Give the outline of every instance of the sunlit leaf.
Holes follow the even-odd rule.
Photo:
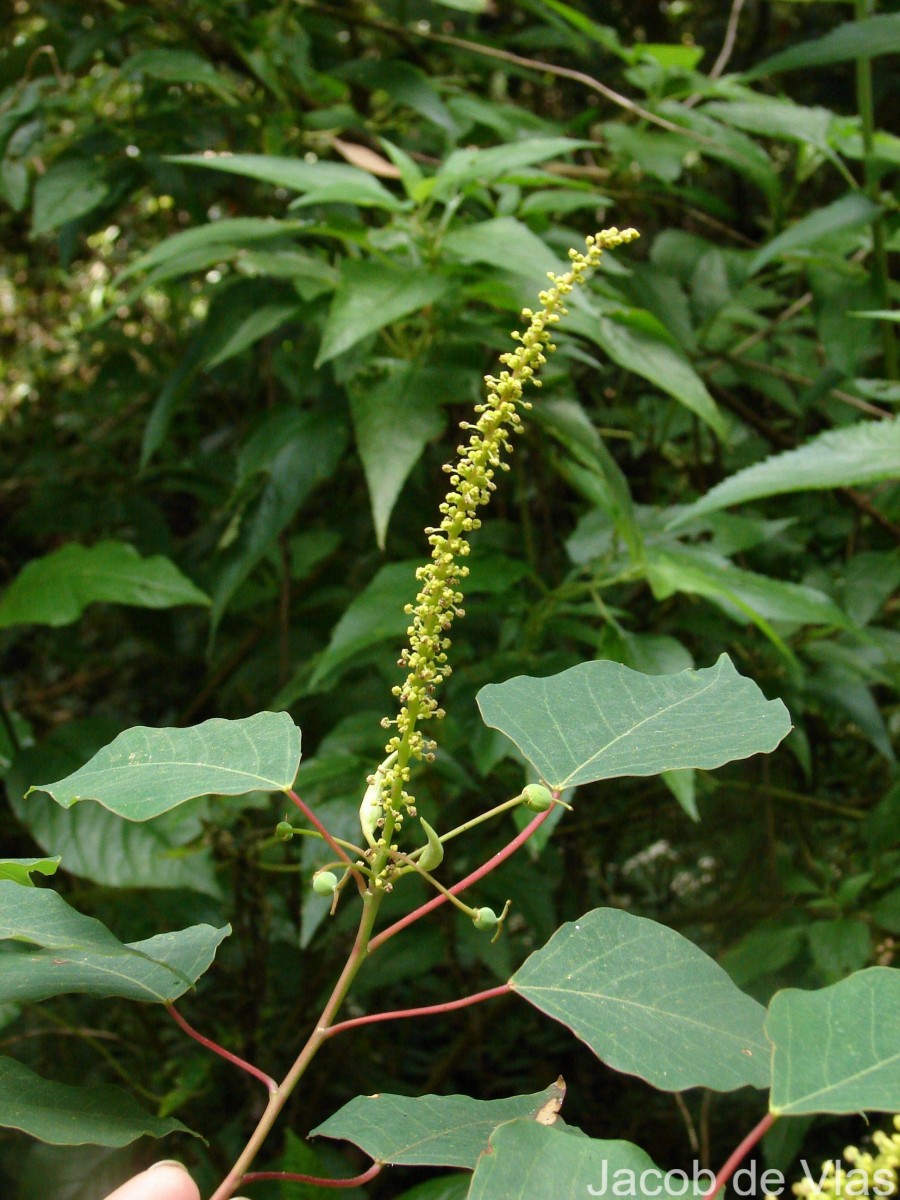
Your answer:
[[[50,858],[0,858],[0,881],[12,881],[21,885],[34,886],[31,876],[35,872],[47,876],[55,874],[61,860],[61,855]]]
[[[76,621],[89,604],[102,601],[148,608],[165,608],[184,604],[209,605],[209,598],[175,567],[170,560],[159,554],[143,560],[133,545],[106,540],[89,548],[71,543],[28,563],[0,597],[0,627],[24,624],[65,625]]]

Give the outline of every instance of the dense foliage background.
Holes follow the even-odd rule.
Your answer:
[[[603,903],[657,918],[699,942],[761,1000],[786,983],[817,988],[869,963],[893,964],[900,927],[900,788],[893,745],[899,726],[900,491],[895,481],[823,489],[777,464],[760,499],[672,524],[681,508],[733,473],[830,431],[864,425],[863,454],[896,451],[897,326],[870,316],[897,303],[888,268],[900,242],[894,195],[900,140],[881,127],[900,102],[900,81],[884,55],[900,50],[900,16],[841,3],[470,0],[330,4],[243,0],[119,3],[17,0],[0,59],[0,387],[2,583],[64,545],[115,541],[172,560],[212,603],[81,604],[69,570],[40,582],[41,610],[0,594],[5,852],[63,856],[56,886],[127,941],[201,920],[236,930],[182,1012],[205,1032],[276,1073],[316,1013],[345,952],[349,922],[309,893],[314,852],[272,839],[277,813],[267,798],[196,802],[143,825],[125,825],[94,804],[64,812],[27,785],[63,776],[121,729],[288,708],[304,732],[299,791],[350,834],[364,777],[380,759],[414,571],[445,485],[440,468],[517,318],[569,247],[602,225],[638,226],[642,241],[617,253],[565,329],[529,426],[477,541],[436,763],[416,782],[421,811],[445,826],[517,792],[523,768],[478,720],[473,693],[485,683],[605,656],[654,674],[712,663],[722,651],[790,710],[796,729],[778,753],[715,773],[584,787],[548,844],[490,877],[482,901],[515,906],[507,937],[492,947],[447,908],[395,941],[358,981],[354,1002],[389,1009],[490,987],[561,922]],[[298,1137],[358,1091],[466,1092],[486,1098],[539,1089],[562,1072],[570,1086],[565,1115],[591,1134],[631,1138],[674,1167],[697,1153],[715,1167],[759,1114],[753,1095],[668,1097],[602,1069],[564,1032],[513,1000],[396,1032],[365,1028],[325,1050],[266,1158],[312,1163]],[[207,1184],[227,1168],[257,1111],[257,1087],[201,1051],[156,1009],[70,997],[0,1013],[2,1050],[68,1082],[122,1078],[153,1112],[174,1113],[210,1139],[166,1143]],[[10,1134],[0,1139],[4,1196],[88,1199],[158,1154],[158,1146],[60,1151]],[[855,1123],[784,1121],[766,1149],[772,1163],[840,1151]],[[510,837],[511,823],[468,840],[451,865],[460,874]],[[376,1200],[402,1195],[419,1177],[395,1172],[366,1190]],[[839,438],[835,483],[859,479]],[[318,1168],[341,1171],[354,1163],[319,1145]]]

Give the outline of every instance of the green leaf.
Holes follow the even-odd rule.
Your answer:
[[[872,958],[872,939],[868,925],[863,921],[854,917],[841,917],[831,920],[816,921],[809,926],[807,933],[812,959],[825,982],[834,982],[866,966]]]
[[[52,164],[47,172],[38,179],[34,190],[32,230],[35,235],[41,235],[87,214],[100,205],[107,197],[109,189],[96,164],[85,159],[70,159]]]
[[[193,1133],[174,1118],[160,1118],[146,1113],[126,1091],[113,1086],[74,1087],[44,1079],[16,1060],[0,1056],[0,1126],[21,1131],[46,1143],[71,1146],[87,1144],[115,1147],[124,1146],[143,1136],[161,1137],[174,1132]]]
[[[745,131],[767,138],[777,138],[811,145],[832,157],[833,152],[828,141],[828,134],[835,115],[826,108],[805,106],[778,99],[761,97],[753,101],[715,101],[705,104],[701,111]]]
[[[174,808],[185,801],[201,795],[242,795],[252,791],[287,791],[293,783],[301,757],[301,734],[287,713],[262,712],[241,720],[211,719],[191,728],[156,729],[138,726],[120,734],[85,765],[60,781],[32,786],[28,791],[47,791],[65,809],[82,799],[93,799],[120,816],[132,821],[144,821]]]
[[[558,272],[564,269],[556,254],[522,222],[507,216],[484,221],[452,230],[444,239],[441,248],[443,253],[462,262],[482,264],[506,270],[525,277],[537,288],[543,287],[548,271]]]
[[[687,767],[711,769],[730,761],[773,750],[790,730],[790,717],[780,700],[767,701],[754,682],[739,675],[725,653],[713,667],[651,677],[611,661],[586,662],[543,680],[521,675],[504,683],[483,687],[476,697],[484,722],[510,738],[549,786],[557,790],[607,778],[650,775]]]
[[[830,430],[795,449],[768,458],[732,475],[694,503],[684,508],[668,527],[675,528],[700,515],[751,500],[799,491],[870,484],[881,480],[900,477],[900,417],[860,423],[840,429]]]
[[[229,925],[218,929],[201,924],[130,944],[121,943],[102,923],[69,907],[57,893],[45,888],[25,888],[11,881],[0,881],[0,939],[35,946],[36,950],[17,947],[3,955],[3,968],[0,974],[0,1002],[22,1003],[68,993],[82,993],[97,997],[116,996],[139,1001],[169,1003],[185,993],[209,967],[221,942],[231,932]]]
[[[760,78],[782,71],[816,66],[900,52],[900,14],[886,14],[866,17],[857,21],[843,23],[819,38],[796,45],[774,55],[755,66],[743,76],[747,80]]]
[[[12,810],[40,847],[49,852],[55,850],[62,856],[66,871],[108,887],[131,888],[184,888],[216,897],[220,892],[210,849],[205,844],[200,850],[183,848],[202,834],[200,813],[191,814],[183,808],[171,817],[165,815],[141,824],[125,821],[94,802],[63,809],[44,793],[22,798],[34,778],[61,777],[83,765],[93,754],[120,731],[120,724],[105,720],[91,719],[69,722],[50,733],[41,743],[18,754],[5,782]]]
[[[830,239],[840,232],[855,229],[870,223],[882,209],[862,193],[856,192],[842,197],[823,208],[815,210],[785,230],[764,246],[752,257],[748,265],[748,274],[753,275],[769,263],[783,254],[809,247]]]
[[[441,1175],[414,1186],[409,1190],[401,1193],[395,1200],[466,1200],[469,1194],[470,1174],[462,1172],[455,1172],[451,1174]],[[291,1200],[287,1196],[284,1200]]]
[[[483,149],[460,149],[452,152],[431,182],[435,198],[443,199],[475,182],[490,183],[506,173],[585,148],[595,148],[595,143],[562,137],[530,137],[520,141]]]
[[[342,265],[340,282],[327,317],[316,362],[316,368],[344,353],[364,338],[393,323],[439,301],[448,291],[449,281],[438,275],[370,261],[346,260]]]
[[[170,48],[145,50],[134,54],[122,64],[122,74],[129,75],[141,74],[169,83],[184,83],[199,84],[207,87],[227,103],[237,103],[237,90],[232,82],[217,70],[208,60],[188,50]]]
[[[386,639],[403,637],[410,620],[403,607],[414,598],[417,587],[415,571],[420,564],[416,559],[383,565],[362,592],[352,600],[332,632],[329,642],[318,661],[310,681],[310,687],[316,688],[334,672],[370,646]]]
[[[439,436],[446,424],[441,409],[442,396],[452,397],[445,370],[396,359],[389,364],[385,376],[373,386],[368,379],[355,385],[351,391],[351,408],[357,447],[364,466],[378,546],[383,550],[390,515],[404,483],[428,442]]]
[[[50,858],[26,858],[22,859],[0,858],[0,881],[12,881],[25,886],[34,886],[31,875],[34,871],[47,876],[55,874],[61,860],[61,855]]]
[[[641,1148],[625,1141],[592,1139],[581,1134],[579,1130],[559,1125],[544,1126],[535,1122],[516,1120],[501,1125],[491,1133],[489,1153],[482,1154],[472,1178],[467,1200],[503,1200],[540,1198],[546,1200],[584,1200],[586,1195],[614,1196],[621,1200],[639,1200],[654,1195],[657,1187],[665,1197],[664,1174]]]
[[[606,316],[588,311],[581,305],[566,318],[567,327],[594,342],[618,365],[639,375],[684,405],[724,439],[727,427],[721,412],[701,379],[663,325],[647,311],[637,309],[625,310]]]
[[[737,989],[723,969],[690,941],[663,925],[616,909],[596,909],[575,922],[563,925],[544,947],[532,954],[509,981],[510,987],[543,1012],[566,1025],[613,1069],[639,1076],[656,1087],[672,1092],[699,1085],[726,1092],[743,1086],[768,1087],[770,1071],[769,1048],[763,1033],[764,1008]]]
[[[500,1123],[518,1117],[535,1117],[548,1102],[561,1100],[566,1091],[555,1083],[540,1093],[490,1101],[482,1101],[466,1096],[434,1096],[408,1097],[386,1094],[356,1097],[312,1131],[310,1135],[344,1139],[358,1146],[375,1161],[401,1165],[426,1165],[473,1168],[486,1146],[491,1131]]]
[[[332,413],[300,411],[293,407],[273,411],[243,446],[238,466],[240,485],[259,475],[264,482],[258,499],[241,518],[238,536],[221,557],[212,591],[211,625],[215,631],[237,589],[275,545],[279,536],[294,519],[301,506],[316,488],[333,474],[344,450],[346,434],[343,422]]]
[[[377,178],[360,169],[344,163],[320,162],[310,163],[302,159],[264,155],[231,153],[216,155],[168,155],[165,161],[185,166],[209,169],[254,179],[306,195],[302,203],[347,203],[401,212],[405,205],[392,195]]]
[[[297,302],[283,301],[262,305],[239,321],[226,340],[216,348],[215,353],[206,361],[205,368],[210,369],[234,357],[248,347],[277,330],[288,321],[296,320],[303,312],[303,308]]]
[[[88,605],[95,602],[119,603],[146,608],[164,608],[186,604],[209,605],[209,598],[178,570],[170,560],[160,555],[142,559],[134,547],[122,542],[104,541],[89,548],[71,543],[26,565],[0,599],[0,628],[23,624],[66,625],[76,621]]]
[[[704,596],[717,602],[733,618],[743,623],[755,616],[770,621],[847,627],[852,624],[844,612],[830,597],[814,588],[782,581],[736,567],[728,560],[698,547],[672,547],[665,549],[654,547],[647,550],[647,574],[656,598],[661,601],[676,592]]]
[[[765,1030],[774,1047],[770,1111],[778,1115],[817,1113],[900,1112],[900,971],[873,966],[827,988],[811,992],[789,989],[778,992],[770,1003]]]

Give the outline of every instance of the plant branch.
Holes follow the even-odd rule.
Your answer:
[[[538,814],[518,835],[480,867],[447,890],[455,896],[459,894],[491,872],[520,848],[534,833],[553,811],[553,807]],[[440,895],[428,901],[376,935],[369,944],[369,951],[372,952],[397,933],[446,902],[445,895]]]
[[[292,801],[304,814],[334,852],[337,857],[347,864],[352,866],[351,860],[347,853],[315,815],[311,809],[293,789],[289,789],[286,794]]]
[[[712,1200],[728,1182],[745,1157],[762,1138],[777,1118],[769,1111],[743,1140],[729,1157],[716,1176],[714,1181],[709,1190],[701,1196],[701,1200]]]
[[[383,1170],[384,1163],[374,1162],[368,1170],[354,1177],[347,1179],[330,1179],[289,1172],[254,1172],[243,1176],[242,1184],[268,1180],[277,1180],[306,1183],[320,1188],[349,1188],[363,1185],[376,1177]]]
[[[196,1030],[178,1013],[173,1004],[169,1003],[165,1006],[169,1014],[179,1027],[193,1039],[211,1051],[262,1082],[271,1094],[278,1090],[276,1081],[266,1073],[252,1064],[229,1051],[214,1041],[202,1035]]]
[[[440,1014],[461,1009],[509,993],[510,989],[508,984],[504,984],[456,1000],[438,1004],[371,1014],[343,1021],[329,1027],[325,1032],[326,1037],[331,1037],[337,1033],[359,1026],[390,1020]]]

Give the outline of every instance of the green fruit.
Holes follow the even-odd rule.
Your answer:
[[[444,855],[443,845],[435,831],[424,819],[420,818],[420,823],[427,839],[427,844],[417,863],[423,870],[430,871],[439,866],[443,859]]]
[[[337,878],[333,872],[327,871],[322,871],[314,876],[312,882],[312,886],[315,893],[321,896],[329,896],[333,894],[337,886],[338,882]]]
[[[538,784],[529,784],[523,790],[522,795],[525,806],[535,812],[543,812],[548,810],[554,802],[552,794],[545,786]]]
[[[499,920],[495,912],[490,907],[484,907],[475,911],[473,922],[476,928],[482,931],[488,931],[496,928]]]
[[[294,834],[294,829],[290,822],[283,820],[276,825],[275,833],[279,840],[286,841],[291,840]]]

